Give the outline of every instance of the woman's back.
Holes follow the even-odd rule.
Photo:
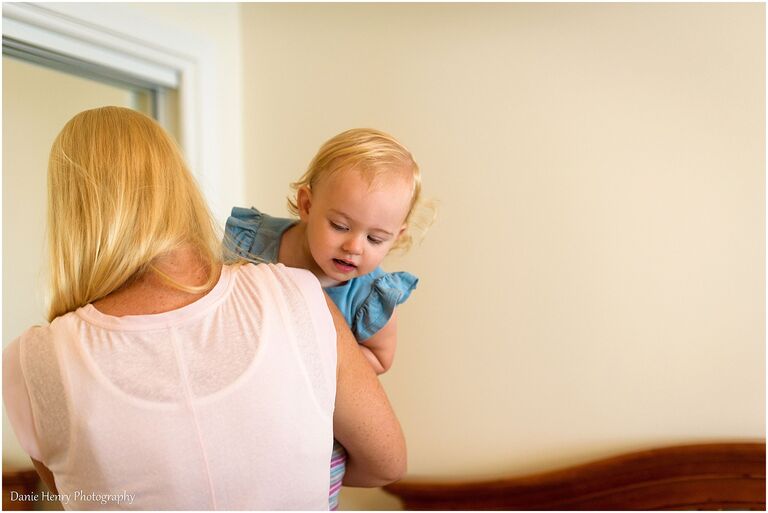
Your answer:
[[[109,316],[90,305],[58,318],[49,326],[30,329],[4,351],[4,381],[16,375],[16,383],[4,383],[5,400],[14,429],[32,458],[43,462],[56,477],[56,484],[66,509],[327,509],[328,467],[331,452],[336,368],[336,332],[317,280],[308,272],[272,265],[223,267],[218,284],[201,299],[173,311],[151,315]]]

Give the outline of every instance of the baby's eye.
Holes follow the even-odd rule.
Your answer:
[[[331,226],[334,230],[342,232],[347,230],[347,227],[338,224],[333,222],[334,221],[329,221],[329,222]]]
[[[371,244],[375,245],[379,245],[383,243],[384,241],[384,240],[369,236],[368,239]]]

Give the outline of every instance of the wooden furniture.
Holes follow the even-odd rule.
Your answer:
[[[3,469],[2,482],[3,493],[2,508],[4,511],[11,510],[25,510],[29,511],[34,509],[34,501],[27,498],[38,493],[38,488],[40,484],[39,476],[32,467],[31,469]]]
[[[493,480],[463,481],[406,479],[384,487],[385,491],[400,498],[405,510],[677,510],[690,509],[703,510],[734,509],[765,510],[765,442],[759,443],[730,443],[677,446],[636,452],[542,474],[516,477],[502,477]]]

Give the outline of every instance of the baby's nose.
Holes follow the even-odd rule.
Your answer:
[[[346,240],[343,246],[343,250],[351,254],[356,255],[360,254],[362,250],[362,244],[359,237],[354,236],[346,239]]]

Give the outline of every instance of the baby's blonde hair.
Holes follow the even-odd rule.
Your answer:
[[[389,134],[371,128],[354,128],[338,134],[323,144],[309,165],[307,170],[297,181],[290,184],[294,195],[288,197],[288,209],[294,216],[298,216],[297,193],[300,187],[306,186],[310,190],[322,180],[341,170],[358,170],[371,184],[378,178],[391,173],[398,173],[412,176],[412,198],[405,221],[408,227],[391,249],[408,250],[413,242],[412,226],[413,216],[421,196],[421,176],[419,168],[410,151]]]
[[[50,265],[50,302],[48,316],[50,320],[108,295],[132,279],[152,269],[167,282],[179,289],[194,293],[209,289],[217,278],[212,266],[222,261],[222,251],[215,221],[175,142],[154,120],[141,113],[122,107],[103,107],[79,113],[66,124],[53,143],[48,166],[48,238]],[[153,265],[157,258],[185,244],[196,248],[203,263],[208,263],[209,278],[207,283],[198,287],[183,286],[158,271]]]

